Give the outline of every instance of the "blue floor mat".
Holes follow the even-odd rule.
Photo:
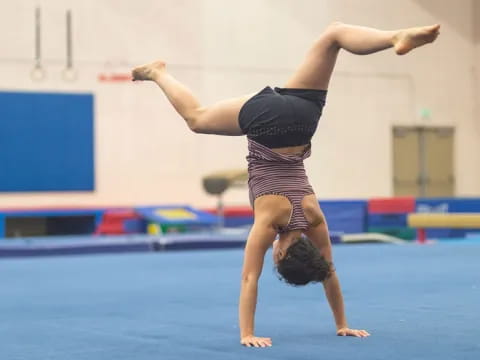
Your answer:
[[[243,248],[248,235],[249,229],[224,229],[220,231],[155,235],[136,234],[132,235],[100,236],[64,236],[42,237],[30,237],[0,240],[0,258],[69,255],[78,255],[116,253],[143,252],[178,250],[218,249],[233,248]]]
[[[272,268],[271,253],[267,254],[265,267],[259,286],[259,299],[256,322],[258,336],[272,336],[274,346],[268,349],[243,348],[239,344],[237,317],[237,304],[242,257],[242,250],[222,250],[195,252],[175,252],[42,258],[8,259],[0,261],[0,359],[11,360],[49,359],[54,360],[98,360],[255,359],[378,359],[385,360],[428,359],[443,360],[480,358],[480,342],[478,338],[480,323],[480,246],[472,244],[451,244],[421,245],[358,245],[335,247],[336,267],[343,287],[349,325],[369,330],[373,335],[367,339],[336,337],[331,314],[320,285],[297,288],[289,287],[277,280]]]

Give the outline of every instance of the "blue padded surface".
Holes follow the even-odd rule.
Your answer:
[[[480,212],[480,198],[417,198],[416,212],[438,212],[442,213],[449,212],[457,212],[461,213],[472,212]]]
[[[94,189],[94,124],[93,95],[89,94],[42,93],[26,92],[0,92],[0,163],[2,167],[0,173],[0,191],[11,192],[40,191],[89,191]]]
[[[189,233],[185,234],[171,234],[155,236],[151,235],[100,236],[38,237],[5,240],[0,242],[0,257],[44,256],[59,255],[71,255],[124,252],[141,252],[175,250],[212,249],[243,247],[248,235],[248,229],[242,229],[234,232],[208,232],[196,234]]]
[[[367,215],[367,201],[358,200],[344,201],[335,201],[321,200],[319,202],[320,206],[324,213],[331,231],[347,233],[363,233],[367,231],[366,217]]]
[[[97,217],[101,217],[107,209],[105,208],[47,208],[43,209],[39,208],[37,209],[17,209],[13,210],[5,209],[0,209],[0,215],[8,217],[39,217],[72,216],[87,216],[91,215]]]
[[[17,239],[7,240],[0,242],[0,257],[26,257],[37,256],[70,255],[95,254],[108,253],[137,252],[153,251],[154,247],[151,238],[145,236],[141,237],[103,237],[81,236],[70,236],[68,237],[41,237]]]
[[[227,227],[239,227],[247,225],[252,225],[254,220],[252,216],[229,216],[224,218],[224,225]]]
[[[248,233],[245,229],[230,233],[226,232],[217,234],[208,232],[197,234],[174,234],[162,236],[155,240],[159,250],[182,250],[205,249],[213,249],[244,247],[248,234]]]
[[[367,218],[368,218],[368,226],[383,227],[389,227],[402,228],[407,227],[407,214],[369,214]]]
[[[133,360],[293,360],[315,360],[325,358],[331,360],[405,360],[410,359],[433,360],[478,360],[480,353],[478,337],[480,293],[480,245],[460,245],[451,243],[428,246],[408,245],[404,246],[372,245],[341,246],[335,249],[336,270],[341,282],[350,326],[369,330],[373,336],[365,339],[337,337],[330,310],[320,284],[298,288],[287,286],[277,280],[270,251],[266,256],[264,270],[260,281],[256,318],[257,335],[273,337],[273,347],[268,349],[250,349],[239,346],[238,299],[243,254],[242,250],[132,254],[108,256],[5,260],[1,261],[0,311],[1,359],[10,360]]]

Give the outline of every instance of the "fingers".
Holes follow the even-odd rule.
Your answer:
[[[360,331],[363,336],[366,337],[370,336],[370,332],[369,334],[366,330],[362,330]]]
[[[352,330],[352,336],[359,337],[367,337],[371,335],[366,331],[364,330]]]
[[[271,347],[272,345],[271,339],[269,338],[257,338],[257,343],[259,346],[260,347]]]
[[[367,337],[371,335],[365,330],[356,330],[358,338],[359,337]]]
[[[351,329],[345,328],[347,329],[341,329],[337,331],[337,335],[340,336],[345,336],[362,337],[366,337],[370,336],[370,332],[369,334],[366,330],[359,330]]]
[[[250,338],[242,339],[241,344],[247,347],[253,347],[260,348],[271,347],[272,343],[271,338],[270,338],[248,337]]]

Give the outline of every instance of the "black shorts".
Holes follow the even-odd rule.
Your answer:
[[[240,110],[239,117],[239,126],[247,137],[254,141],[270,148],[277,148],[304,145],[309,144],[311,139],[315,132],[324,106],[327,90],[282,88],[266,87],[247,101]]]

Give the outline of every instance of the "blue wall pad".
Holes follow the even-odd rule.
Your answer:
[[[416,212],[431,212],[438,213],[457,212],[461,213],[468,212],[480,212],[480,198],[418,198],[416,202]]]
[[[455,238],[462,238],[468,236],[468,235],[473,233],[478,232],[478,229],[427,229],[426,232],[427,238],[432,239]]]
[[[457,213],[480,212],[480,198],[418,198],[416,202],[416,211],[419,212],[448,213],[456,212]],[[467,229],[427,229],[426,232],[427,238],[437,239],[446,238],[452,238],[463,237],[472,230]]]
[[[368,226],[389,227],[407,227],[407,214],[368,214]]]
[[[68,94],[12,92],[0,92],[0,191],[9,192],[48,191],[90,191],[94,189],[94,99],[92,94]]]
[[[461,213],[468,212],[480,212],[480,199],[478,198],[457,198],[459,199],[455,199],[451,202],[450,211],[451,212],[457,212]]]
[[[229,217],[231,216],[226,216],[224,220],[224,226],[229,227],[241,227],[247,225],[252,225],[254,221],[253,216],[237,216]]]
[[[342,201],[327,201],[321,200],[319,204],[325,215],[330,229],[332,231],[348,233],[363,233],[367,231],[366,221],[367,209],[367,201],[358,200]]]

